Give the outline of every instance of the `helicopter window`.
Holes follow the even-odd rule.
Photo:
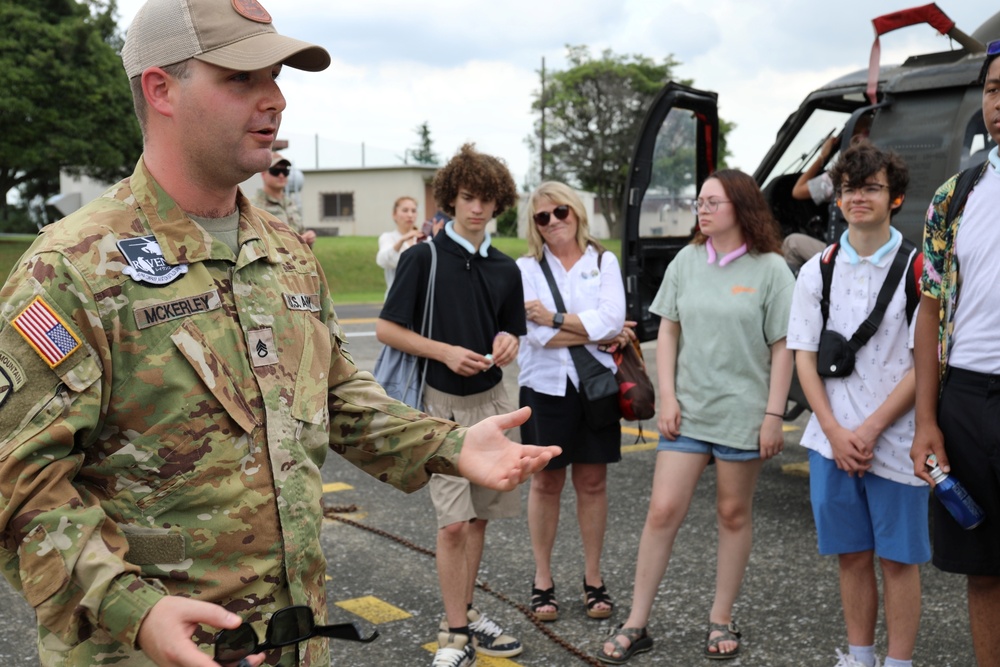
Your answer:
[[[987,130],[981,113],[977,111],[972,116],[967,124],[963,144],[963,149],[960,161],[960,170],[980,163],[986,159],[987,154],[994,144]]]
[[[642,200],[639,227],[639,235],[643,237],[686,237],[691,235],[695,222],[695,214],[692,204],[696,194],[697,155],[697,121],[692,111],[681,109],[671,109],[659,130],[653,152],[653,162],[649,185]]]
[[[813,161],[823,143],[829,136],[839,134],[843,129],[850,116],[849,112],[823,109],[816,109],[809,116],[787,146],[762,184],[763,188],[774,179],[787,174],[799,174]]]

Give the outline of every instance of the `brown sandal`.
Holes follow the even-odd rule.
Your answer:
[[[735,658],[740,654],[741,644],[741,632],[735,622],[731,621],[728,625],[709,622],[709,629],[706,635],[706,645],[704,651],[705,658],[716,660],[725,660]],[[728,641],[734,642],[738,645],[732,651],[723,653],[719,647],[719,644]],[[723,633],[716,637],[711,637],[712,632],[718,632]],[[710,651],[712,647],[716,651]]]
[[[559,606],[555,598],[554,585],[547,589],[543,589],[535,588],[533,584],[529,606],[531,611],[539,621],[548,622],[557,621]],[[553,607],[555,611],[539,611],[540,608],[549,606]]]
[[[587,616],[594,619],[605,619],[610,617],[613,612],[614,604],[603,582],[599,587],[588,586],[584,578],[583,589]],[[603,603],[607,605],[607,609],[596,609],[596,605]]]
[[[646,628],[626,628],[619,625],[611,634],[608,641],[614,648],[611,654],[605,653],[603,646],[597,651],[596,656],[600,661],[610,664],[623,664],[636,654],[650,651],[653,646],[653,639],[648,636]],[[617,639],[618,634],[623,636],[630,641],[628,648],[624,647]]]

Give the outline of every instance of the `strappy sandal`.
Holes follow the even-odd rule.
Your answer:
[[[632,657],[637,654],[650,651],[653,646],[653,639],[648,636],[646,628],[625,628],[620,625],[611,634],[607,642],[615,647],[610,654],[605,652],[603,646],[597,651],[596,656],[602,662],[616,665],[625,663]],[[618,635],[625,637],[630,643],[628,647],[623,647],[618,639]]]
[[[588,586],[585,578],[583,583],[584,599],[584,603],[586,607],[587,616],[594,619],[604,619],[608,618],[612,615],[614,604],[603,582],[599,587]],[[595,607],[602,603],[607,605],[607,609],[599,609]]]
[[[741,647],[741,634],[734,620],[727,625],[710,622],[708,631],[706,635],[706,644],[704,652],[704,656],[709,659],[718,660],[725,660],[734,658],[739,655]],[[727,641],[732,642],[736,642],[737,646],[734,650],[724,653],[719,649],[719,644]],[[714,632],[722,632],[719,636],[712,638],[711,635]],[[710,651],[712,647],[716,651]]]
[[[559,605],[555,598],[554,583],[553,586],[547,589],[532,588],[529,606],[531,611],[539,621],[548,622],[556,621],[558,618],[558,613]],[[541,607],[554,607],[554,611],[538,611]]]

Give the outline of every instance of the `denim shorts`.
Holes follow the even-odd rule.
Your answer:
[[[931,556],[929,536],[928,507],[930,492],[928,486],[911,486],[866,473],[863,477],[852,476],[837,467],[834,461],[809,450],[810,495],[817,531],[819,554],[824,555],[851,553],[873,550],[878,557],[906,564],[919,564],[927,562]]]
[[[673,451],[698,454],[710,455],[719,460],[734,462],[743,462],[760,459],[760,450],[745,450],[699,440],[680,435],[673,441],[667,439],[661,435],[657,446],[656,451]]]

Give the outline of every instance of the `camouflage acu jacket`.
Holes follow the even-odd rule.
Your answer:
[[[305,230],[300,210],[294,200],[286,195],[280,201],[271,197],[262,189],[258,189],[251,202],[255,206],[264,210],[288,225],[297,233],[302,234]]]
[[[453,473],[465,431],[447,421],[431,419],[388,398],[368,373],[359,371],[346,351],[325,278],[310,251],[286,226],[254,208],[239,194],[239,257],[192,222],[152,179],[141,159],[133,175],[75,214],[44,230],[0,292],[0,567],[37,613],[41,661],[44,666],[151,665],[135,646],[138,626],[150,607],[168,593],[216,602],[256,624],[287,604],[308,604],[323,623],[325,562],[321,548],[321,467],[328,446],[372,475],[408,492],[425,484],[431,472]],[[281,665],[330,665],[325,639],[283,653]],[[210,652],[211,632],[206,628],[195,637]]]

